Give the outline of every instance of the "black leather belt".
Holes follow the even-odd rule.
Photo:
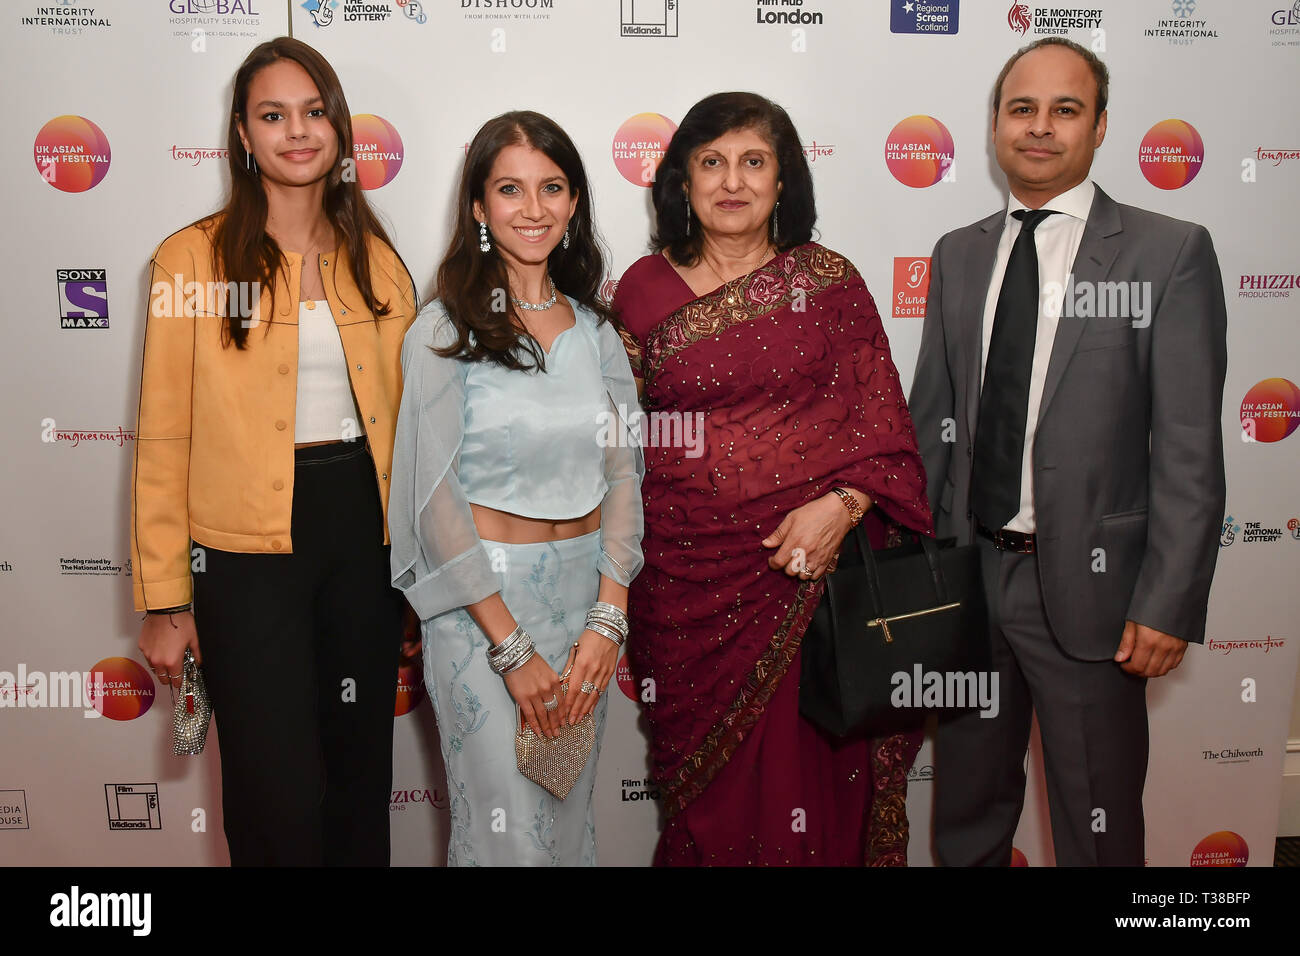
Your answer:
[[[1036,535],[1032,533],[1024,533],[1006,529],[992,531],[977,520],[976,529],[978,534],[992,541],[994,545],[998,550],[1024,554],[1032,554],[1036,552]]]

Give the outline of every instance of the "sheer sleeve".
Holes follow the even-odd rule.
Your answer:
[[[402,352],[404,384],[396,431],[389,513],[392,583],[403,593],[422,620],[486,599],[501,588],[478,535],[469,505],[456,474],[464,431],[465,363],[438,355],[430,346],[443,346],[454,340],[454,334],[438,302],[426,306],[405,336]]]
[[[599,573],[624,586],[629,585],[643,566],[643,556],[640,543],[644,532],[641,486],[645,471],[641,440],[642,415],[627,353],[622,338],[611,322],[605,321],[597,330],[600,349],[602,378],[611,407],[612,425],[605,446],[605,474],[608,490],[601,504],[601,553],[598,563]]]

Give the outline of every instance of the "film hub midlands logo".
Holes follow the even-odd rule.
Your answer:
[[[1242,400],[1240,415],[1243,442],[1278,442],[1292,434],[1300,424],[1300,388],[1288,379],[1278,377],[1264,380],[1251,387]]]
[[[69,0],[60,0],[57,4],[49,2],[29,7],[31,14],[21,17],[21,25],[27,27],[48,28],[53,35],[66,37],[82,35],[95,28],[111,28],[111,23],[106,13],[99,8],[90,6],[75,5]]]
[[[1220,36],[1211,21],[1203,17],[1198,17],[1198,0],[1172,0],[1169,7],[1170,16],[1158,19],[1143,30],[1143,37],[1151,39],[1166,39],[1170,45],[1187,46],[1200,42],[1216,39]]]
[[[958,33],[959,13],[959,0],[891,0],[890,31],[897,34],[949,35]]]
[[[894,126],[885,142],[885,159],[890,172],[900,183],[915,188],[926,188],[944,180],[955,181],[955,148],[952,136],[944,124],[932,116],[918,114],[907,117]]]
[[[136,783],[132,784],[105,784],[106,801],[108,814],[108,826],[110,830],[162,830],[157,783]]]
[[[74,883],[68,893],[56,893],[51,896],[50,926],[58,928],[129,928],[135,937],[150,936],[152,899],[150,892],[84,892]]]
[[[1188,864],[1193,867],[1243,867],[1247,865],[1249,857],[1249,851],[1245,840],[1234,832],[1225,830],[1213,833],[1202,839],[1193,850]]]
[[[393,789],[390,802],[390,812],[404,812],[409,807],[425,806],[437,809],[447,809],[450,805],[446,794],[436,788],[418,787]]]
[[[108,329],[109,322],[106,270],[83,268],[79,269],[57,269],[56,274],[60,315],[60,327],[66,329]]]
[[[1273,649],[1282,649],[1285,645],[1285,639],[1268,636],[1262,640],[1253,639],[1243,640],[1224,640],[1208,638],[1205,645],[1207,650],[1227,655],[1239,650],[1252,651],[1261,651],[1266,654]]]
[[[404,157],[403,143],[395,127],[383,118],[373,114],[357,114],[352,117],[353,133],[353,154],[356,164],[357,178],[362,188],[368,190],[380,188],[393,180],[401,169]]]
[[[615,133],[611,147],[613,160],[620,174],[633,185],[649,188],[654,183],[656,168],[676,130],[676,123],[659,113],[643,112],[634,115],[622,123]]]
[[[75,448],[80,446],[82,442],[93,443],[111,443],[124,448],[126,443],[134,441],[137,433],[119,426],[114,429],[80,429],[58,428],[55,420],[49,417],[41,420],[41,441],[48,444],[66,443]]]
[[[26,801],[25,791],[20,789],[13,790],[0,790],[0,829],[30,829]]]
[[[1139,149],[1138,161],[1141,172],[1152,185],[1165,190],[1179,189],[1195,179],[1201,169],[1204,157],[1204,143],[1196,129],[1184,120],[1170,118],[1155,124],[1142,139]]]
[[[930,280],[930,257],[894,257],[892,318],[924,318]]]
[[[680,0],[621,0],[620,21],[620,35],[624,37],[677,37]]]
[[[1238,297],[1247,299],[1260,298],[1289,298],[1294,290],[1300,287],[1300,274],[1264,274],[1243,274],[1239,276]]]
[[[1024,36],[1032,31],[1036,35],[1054,35],[1065,36],[1072,30],[1101,31],[1104,12],[1099,8],[1063,7],[1031,7],[1027,3],[1013,2],[1006,16],[1007,25],[1012,31]]]
[[[102,182],[109,169],[111,157],[109,142],[103,131],[92,121],[84,117],[68,114],[53,118],[43,125],[34,140],[34,160],[37,171],[50,186],[65,192],[85,192]]]

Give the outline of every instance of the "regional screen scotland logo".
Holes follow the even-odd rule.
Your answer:
[[[958,16],[959,0],[891,0],[890,31],[897,34],[916,34],[949,35],[958,33]]]

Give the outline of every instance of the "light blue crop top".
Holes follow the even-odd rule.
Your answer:
[[[627,424],[640,418],[637,395],[625,349],[613,326],[570,299],[576,323],[553,340],[545,372],[507,370],[494,363],[471,363],[441,356],[430,348],[455,342],[455,331],[437,300],[424,307],[406,334],[402,350],[403,390],[395,438],[388,514],[393,580],[423,620],[480,601],[499,590],[499,579],[478,536],[469,506],[470,502],[529,517],[558,520],[580,517],[601,507],[601,552],[598,573],[627,586],[643,566],[641,484],[644,471],[639,428]]]

